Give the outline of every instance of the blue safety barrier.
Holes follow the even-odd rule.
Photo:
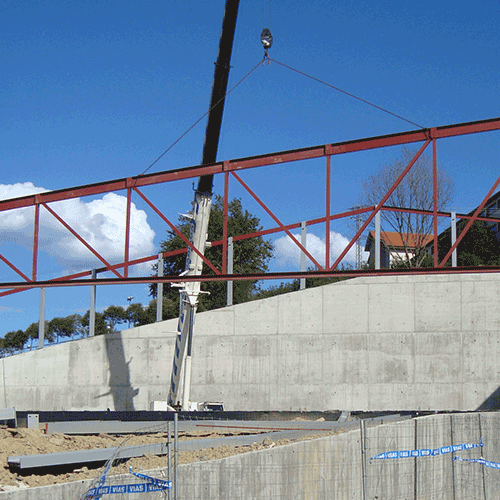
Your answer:
[[[483,458],[475,459],[467,459],[459,457],[454,457],[453,460],[457,460],[462,461],[473,463],[478,463],[494,469],[500,469],[500,463],[498,462],[488,461]]]
[[[138,493],[144,493],[151,492],[162,491],[171,487],[171,482],[164,482],[168,485],[161,485],[149,483],[126,484],[120,485],[99,486],[90,490],[86,495],[91,495],[90,498],[97,496],[113,494]]]
[[[403,458],[424,457],[437,456],[460,451],[468,450],[484,446],[481,439],[480,443],[471,443],[448,446],[432,449],[426,449],[408,450],[384,452],[370,459],[370,460],[381,459],[398,459]]]

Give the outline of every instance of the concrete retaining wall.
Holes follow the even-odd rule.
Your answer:
[[[500,351],[500,276],[496,274],[466,274],[441,276],[361,278],[199,314],[195,328],[192,399],[196,401],[223,401],[226,409],[251,410],[467,410],[500,408],[500,368],[498,362]],[[0,363],[0,406],[36,410],[93,409],[148,409],[149,401],[166,399],[171,369],[176,321],[172,320],[114,334],[72,342],[2,359]]]
[[[341,499],[393,499],[447,500],[463,499],[486,500],[497,498],[500,484],[500,471],[478,464],[451,460],[456,456],[472,459],[482,457],[500,463],[500,413],[480,414],[439,415],[367,427],[362,440],[360,429],[333,436],[276,447],[217,460],[179,466],[179,498],[197,500],[272,499],[277,500],[302,499],[306,500]],[[31,500],[46,498],[61,500],[80,497],[89,485],[81,483],[70,483],[51,487],[36,488],[10,493],[0,493],[0,499]],[[438,448],[455,444],[478,444],[482,438],[485,447],[430,457],[378,460],[369,460],[380,453],[390,451]],[[126,499],[133,500],[159,498],[158,494],[130,495]]]

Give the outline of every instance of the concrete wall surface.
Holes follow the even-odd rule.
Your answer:
[[[462,274],[359,278],[199,314],[196,319],[193,356],[192,401],[223,401],[227,410],[455,410],[500,409],[500,300],[500,274]],[[150,401],[166,399],[172,365],[176,319],[111,334],[67,343],[2,359],[0,365],[0,406],[26,410],[114,409],[148,409]]]
[[[267,500],[382,499],[457,500],[461,499],[488,500],[497,498],[500,485],[500,471],[477,463],[454,460],[452,458],[478,459],[482,456],[491,462],[500,462],[500,413],[466,413],[460,414],[443,414],[377,425],[366,424],[365,428],[330,436],[274,447],[259,451],[246,453],[217,460],[180,465],[178,476],[178,498],[197,500],[236,500],[240,499]],[[80,482],[0,494],[0,499],[24,500],[81,498],[90,484]],[[445,449],[438,456],[420,456],[416,458],[373,459],[383,452],[428,449],[433,450],[463,444],[477,445],[482,442],[484,446],[447,453]],[[123,495],[129,500],[162,498],[158,493]],[[113,485],[126,482],[120,477],[111,479]]]

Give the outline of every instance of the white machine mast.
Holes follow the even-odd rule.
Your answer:
[[[201,282],[186,282],[181,285],[180,294],[179,318],[170,387],[168,398],[168,404],[177,409],[185,411],[190,410],[191,363],[192,343],[194,322],[201,286]],[[225,11],[220,41],[218,58],[215,67],[213,86],[203,151],[202,165],[215,163],[216,159],[229,72],[239,0],[226,0]],[[192,210],[188,214],[191,220],[190,242],[197,251],[189,248],[187,253],[185,269],[183,275],[188,276],[202,275],[204,251],[207,245],[207,235],[212,196],[213,175],[199,177],[198,186],[195,193]]]

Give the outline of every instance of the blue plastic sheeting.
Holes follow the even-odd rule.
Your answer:
[[[478,463],[491,468],[496,469],[500,469],[500,463],[498,462],[488,461],[482,458],[478,459],[466,459],[459,457],[454,457],[453,460],[457,460],[462,461],[473,463]]]
[[[482,442],[478,443],[472,443],[447,446],[434,449],[428,449],[408,450],[385,452],[377,455],[369,460],[382,459],[394,459],[405,458],[422,457],[437,456],[450,453],[472,449],[484,446]]]

